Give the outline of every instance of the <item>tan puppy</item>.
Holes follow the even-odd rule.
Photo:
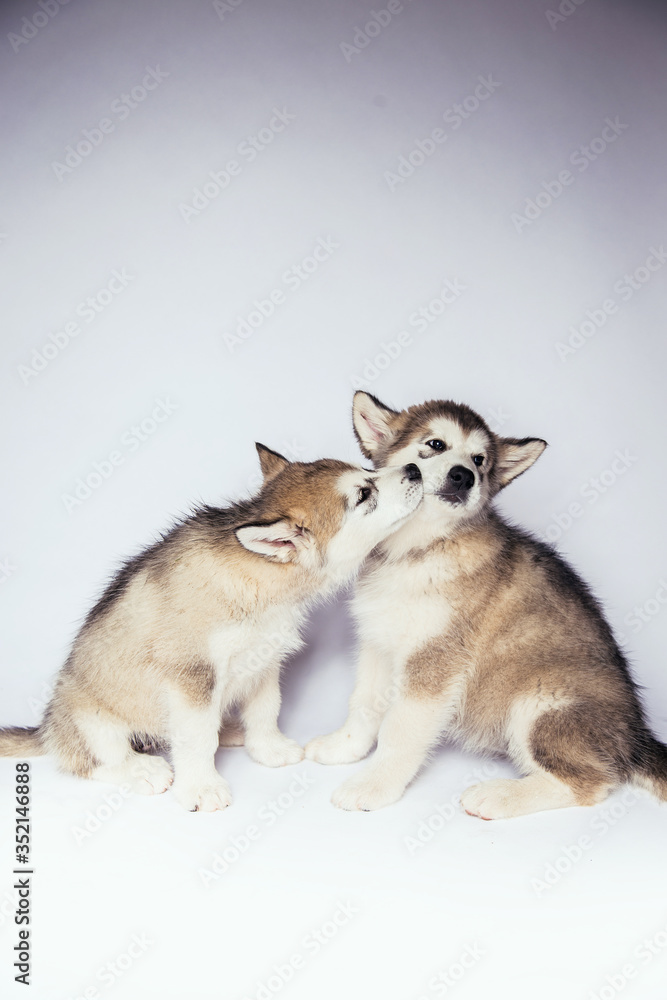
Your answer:
[[[280,705],[279,670],[282,659],[302,645],[299,630],[310,601],[336,588],[354,575],[371,550],[418,507],[424,492],[417,467],[374,473],[334,460],[294,464],[258,444],[265,485],[255,498],[225,509],[204,506],[123,567],[88,616],[61,671],[43,721],[37,729],[0,729],[0,756],[54,755],[64,770],[149,793],[165,791],[174,778],[173,791],[185,809],[213,811],[231,803],[229,788],[215,769],[214,759],[222,717],[239,705],[248,753],[258,762],[273,766],[295,763],[303,757],[302,748],[279,732],[277,722]],[[137,747],[164,745],[171,751],[173,769],[163,757],[138,752]]]
[[[525,777],[487,781],[466,790],[461,801],[468,812],[486,819],[510,817],[545,809],[597,803],[622,782],[635,782],[667,800],[667,749],[648,729],[628,667],[597,602],[581,579],[551,548],[501,520],[491,503],[498,492],[532,465],[546,446],[537,438],[498,438],[474,410],[448,401],[433,401],[398,412],[360,391],[354,398],[353,423],[363,453],[380,469],[416,463],[424,476],[425,500],[414,517],[377,548],[359,580],[354,606],[362,647],[348,721],[336,732],[308,743],[306,756],[326,764],[361,760],[378,741],[371,762],[334,792],[334,803],[345,809],[374,809],[397,801],[443,733],[476,750],[507,753]]]

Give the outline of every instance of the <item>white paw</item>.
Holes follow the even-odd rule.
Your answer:
[[[504,779],[500,778],[486,781],[469,787],[461,797],[461,804],[467,813],[485,820],[509,818],[522,814],[525,810],[521,808],[519,784],[518,779]]]
[[[130,784],[132,791],[150,795],[163,793],[170,787],[174,779],[173,770],[164,758],[146,754],[136,755],[130,767]]]
[[[248,745],[247,750],[252,759],[261,764],[271,767],[279,767],[297,763],[304,758],[304,749],[295,741],[284,736],[263,743]]]
[[[330,734],[312,739],[306,744],[305,753],[307,758],[316,762],[329,765],[346,764],[356,762],[366,756],[370,748],[367,740],[355,739],[350,733],[340,730]]]
[[[232,802],[231,793],[227,782],[218,776],[218,779],[203,784],[195,785],[177,780],[174,783],[172,790],[178,802],[188,811],[212,812],[226,809]]]
[[[348,779],[334,791],[331,802],[339,808],[350,811],[370,811],[385,807],[397,801],[403,795],[404,787],[398,787],[385,777],[362,771],[361,773]]]

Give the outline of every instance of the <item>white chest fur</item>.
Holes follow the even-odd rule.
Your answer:
[[[422,561],[406,560],[383,564],[370,571],[360,579],[352,607],[363,643],[372,644],[391,656],[397,665],[402,662],[431,639],[446,632],[453,611],[443,592],[442,567],[435,558],[427,556]]]
[[[255,616],[247,618],[240,622],[231,622],[218,626],[211,632],[208,642],[211,660],[216,668],[219,680],[226,687],[240,688],[251,682],[266,670],[276,666],[288,655],[298,650],[303,644],[299,629],[304,617],[304,609],[280,606],[267,609]]]

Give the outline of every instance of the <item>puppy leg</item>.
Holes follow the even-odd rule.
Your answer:
[[[524,701],[516,704],[512,714],[511,755],[521,769],[529,773],[521,779],[496,779],[472,786],[464,792],[461,802],[467,812],[484,819],[509,818],[545,810],[581,805],[593,805],[603,801],[620,778],[613,765],[616,744],[622,740],[622,719],[613,727],[600,724],[595,704],[586,706],[574,704],[559,709],[543,711],[531,707],[531,701]]]
[[[577,799],[572,789],[566,784],[545,772],[537,771],[521,779],[494,779],[471,786],[462,794],[461,803],[468,814],[487,820],[515,817],[539,811],[578,805]]]
[[[374,810],[390,804],[398,800],[427,757],[429,751],[437,742],[450,716],[450,711],[440,703],[415,699],[401,694],[387,711],[379,730],[377,749],[368,765],[336,789],[332,797],[334,805],[347,810]]]
[[[391,682],[390,665],[386,654],[366,644],[361,650],[355,687],[350,699],[348,717],[343,726],[330,734],[312,739],[305,747],[306,757],[322,764],[342,764],[358,761],[367,755],[376,741],[383,716],[397,690]]]
[[[210,812],[226,808],[231,802],[231,793],[228,785],[216,770],[214,758],[217,749],[221,713],[220,696],[214,694],[205,705],[195,705],[179,691],[171,690],[168,697],[169,717],[169,734],[175,773],[173,792],[180,804],[189,811],[205,811]]]
[[[95,759],[100,762],[91,773],[92,778],[117,785],[128,785],[132,791],[142,794],[158,794],[164,792],[173,782],[173,772],[166,760],[162,757],[139,753],[132,748],[130,742],[131,734],[129,728],[119,721],[97,714],[80,721],[80,727],[84,734],[89,747]]]
[[[265,671],[258,679],[241,710],[242,720],[245,731],[245,742],[249,755],[256,761],[262,764],[275,767],[297,763],[303,759],[304,751],[300,745],[280,732],[278,725],[281,697],[279,682],[279,666],[275,665]]]

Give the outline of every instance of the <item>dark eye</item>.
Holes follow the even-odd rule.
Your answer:
[[[474,456],[473,457],[473,461],[476,466],[480,466],[483,464],[484,460],[484,456],[482,455],[476,455]]]
[[[365,502],[370,497],[372,492],[371,488],[367,487],[363,487],[359,489],[357,496],[357,506]]]
[[[446,450],[446,445],[442,440],[438,439],[433,439],[425,443],[430,447],[435,451],[440,452]]]

